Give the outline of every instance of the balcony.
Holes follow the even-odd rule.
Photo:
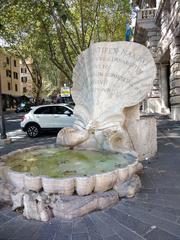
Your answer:
[[[139,10],[137,17],[137,25],[142,28],[147,30],[149,29],[156,28],[155,21],[155,17],[157,12],[157,8],[146,8],[148,9],[143,9]]]
[[[142,44],[146,44],[145,43],[147,39],[147,34],[149,30],[155,29],[158,27],[155,24],[155,19],[157,11],[157,8],[149,8],[145,9],[140,9],[137,15],[136,22],[134,38],[135,43],[136,42],[138,42]]]
[[[156,15],[157,9],[155,8],[150,8],[146,9],[142,9],[138,12],[138,16],[137,19],[140,20],[154,19]]]

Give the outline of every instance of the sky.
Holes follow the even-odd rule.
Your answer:
[[[0,47],[7,47],[8,45],[5,41],[5,40],[0,37]]]

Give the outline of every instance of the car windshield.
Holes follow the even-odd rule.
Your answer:
[[[72,109],[74,109],[75,105],[75,103],[68,103],[67,106],[68,106]]]

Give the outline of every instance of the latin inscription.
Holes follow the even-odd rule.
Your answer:
[[[74,88],[79,91],[84,91],[85,95],[87,95],[87,101],[92,101],[93,97],[93,104],[101,104],[101,99],[106,98],[114,99],[118,99],[121,97],[125,97],[128,101],[133,102],[133,98],[138,100],[145,96],[150,89],[152,84],[152,73],[148,71],[149,72],[144,72],[144,66],[149,64],[150,58],[146,56],[146,51],[142,51],[141,47],[139,52],[137,47],[131,49],[127,44],[127,49],[122,47],[124,45],[119,45],[119,47],[110,46],[104,46],[107,44],[102,44],[102,46],[95,44],[87,50],[88,54],[86,51],[81,55],[77,64],[74,70],[73,76]],[[79,97],[78,96],[78,100],[81,101]]]

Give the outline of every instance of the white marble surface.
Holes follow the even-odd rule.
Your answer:
[[[76,65],[73,72],[73,85],[72,94],[75,104],[74,114],[77,119],[73,128],[68,128],[61,130],[57,137],[57,144],[63,146],[88,148],[101,150],[101,149],[118,151],[125,150],[135,150],[133,141],[128,131],[128,127],[125,123],[127,118],[133,121],[139,119],[139,108],[138,103],[142,101],[148,94],[151,90],[156,74],[156,68],[153,57],[147,48],[140,44],[129,42],[100,42],[92,45],[80,54]]]
[[[73,84],[72,95],[76,105],[73,113],[78,116],[83,127],[88,128],[103,128],[110,124],[112,125],[116,125],[117,121],[123,122],[122,110],[126,107],[134,106],[143,100],[151,90],[156,73],[156,67],[152,56],[148,49],[142,45],[130,42],[100,42],[92,45],[79,56],[78,60],[73,72]]]

